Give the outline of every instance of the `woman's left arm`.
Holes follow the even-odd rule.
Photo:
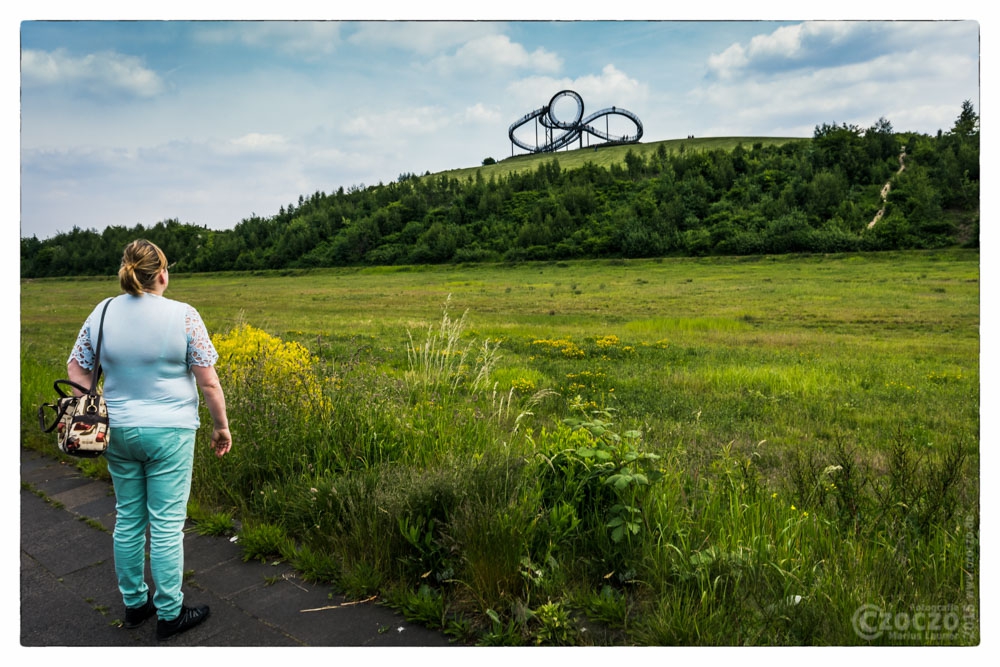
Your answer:
[[[89,387],[91,383],[92,371],[83,368],[79,363],[76,358],[71,358],[68,363],[67,368],[68,379],[72,382],[85,387]],[[74,395],[79,396],[83,393],[74,388],[72,390]]]

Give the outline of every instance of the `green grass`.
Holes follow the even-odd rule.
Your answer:
[[[515,149],[516,155],[492,155],[499,162],[489,165],[456,169],[434,174],[434,178],[444,175],[462,180],[475,177],[477,171],[481,172],[484,179],[497,178],[513,173],[536,170],[540,164],[556,159],[563,169],[581,168],[588,162],[600,167],[606,168],[613,164],[625,166],[625,154],[631,151],[648,159],[662,145],[669,154],[674,154],[682,150],[704,152],[715,150],[732,151],[738,144],[749,150],[756,143],[767,145],[779,145],[793,141],[802,141],[808,139],[771,137],[713,137],[711,138],[679,139],[626,145],[620,145],[577,148],[552,153],[538,154],[526,154],[520,149]]]
[[[480,644],[968,644],[978,642],[978,626],[952,634],[894,633],[861,636],[851,621],[863,604],[897,616],[927,608],[959,608],[978,594],[979,452],[979,253],[970,250],[885,254],[535,263],[173,276],[169,296],[196,305],[212,332],[225,333],[241,321],[312,350],[329,399],[303,412],[300,402],[282,400],[289,388],[261,382],[226,385],[235,450],[218,461],[201,433],[193,494],[207,516],[239,517],[246,558],[286,558],[309,577],[361,597],[378,589],[399,610]],[[37,428],[34,410],[51,392],[80,324],[99,298],[117,292],[116,281],[95,279],[22,281],[22,439],[51,450]]]

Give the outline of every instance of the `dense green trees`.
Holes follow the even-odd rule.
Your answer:
[[[812,139],[765,146],[759,143],[727,151],[667,150],[663,144],[647,155],[629,149],[621,164],[563,169],[556,156],[534,169],[486,179],[481,171],[462,181],[444,174],[403,174],[393,183],[301,196],[268,219],[252,215],[230,230],[218,231],[168,220],[147,228],[110,227],[100,233],[77,228],[49,239],[21,238],[21,276],[34,277],[115,273],[122,248],[130,239],[143,236],[159,244],[181,271],[252,270],[336,266],[565,259],[569,258],[883,250],[978,243],[979,187],[979,117],[966,101],[951,131],[933,136],[896,132],[884,117],[867,129],[845,124],[817,126]],[[883,205],[882,188],[892,178],[883,216],[873,228],[868,226]]]

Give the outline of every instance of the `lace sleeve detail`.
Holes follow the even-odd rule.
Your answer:
[[[90,332],[91,318],[89,315],[80,330],[66,364],[75,359],[84,370],[93,370],[95,351],[91,343]]]
[[[185,330],[188,342],[187,353],[187,362],[189,366],[200,366],[205,367],[214,365],[218,358],[218,354],[213,345],[203,322],[198,312],[192,307],[188,305],[185,320]]]

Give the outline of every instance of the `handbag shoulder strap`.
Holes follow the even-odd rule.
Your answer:
[[[103,336],[103,326],[107,310],[111,302],[116,297],[112,297],[107,300],[102,311],[99,327],[94,365],[94,370],[92,377],[90,392],[91,396],[97,393],[97,386],[102,372],[102,368],[100,362],[101,351]]]

